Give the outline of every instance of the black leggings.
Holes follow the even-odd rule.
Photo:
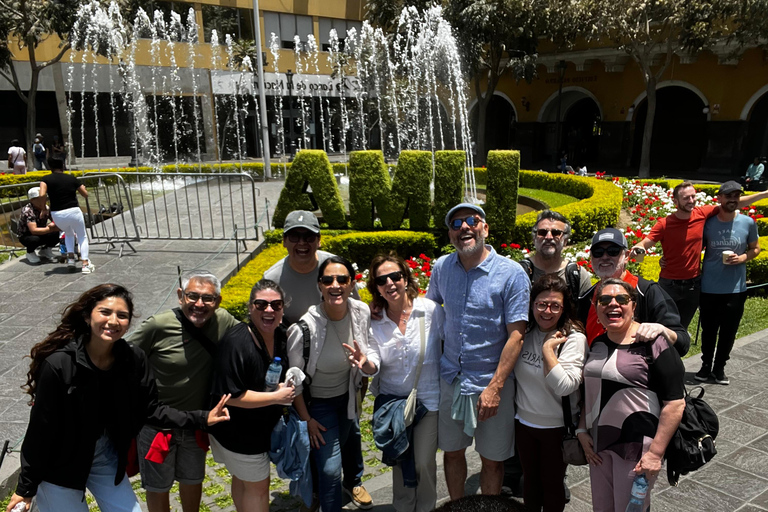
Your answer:
[[[545,429],[535,428],[524,425],[516,419],[515,424],[515,436],[516,446],[522,466],[524,475],[524,484],[523,495],[526,508],[529,512],[543,510],[543,512],[563,512],[565,505],[565,492],[563,481],[567,466],[563,461],[562,448],[562,441],[565,431],[564,427]]]
[[[700,315],[702,330],[702,365],[710,366],[715,370],[723,370],[733,347],[740,321],[743,315],[747,292],[728,294],[719,294],[701,293],[700,300]]]

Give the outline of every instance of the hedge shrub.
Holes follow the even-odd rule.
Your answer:
[[[283,240],[283,229],[274,229],[265,232],[264,235],[265,245],[282,244]],[[321,242],[326,239],[326,238],[343,234],[353,233],[355,231],[349,230],[339,230],[321,229]]]
[[[287,250],[281,245],[273,245],[267,247],[249,262],[234,276],[230,279],[222,289],[222,299],[221,306],[237,318],[242,319],[246,317],[248,313],[247,305],[251,289],[255,283],[263,277],[264,272],[281,259],[287,256]]]
[[[357,151],[350,153],[349,162],[349,196],[350,224],[353,229],[364,230],[373,229],[375,216],[379,217],[383,226],[388,229],[398,229],[402,221],[402,212],[398,215],[392,205],[391,180],[381,151],[370,150],[368,151]]]
[[[760,237],[758,241],[761,251],[756,258],[747,262],[747,279],[755,284],[759,284],[768,283],[768,237]]]
[[[318,208],[322,210],[324,220],[330,227],[339,229],[347,227],[345,208],[327,154],[321,150],[302,150],[297,155],[289,171],[274,214],[273,223],[274,227],[282,227],[288,213],[294,210],[305,210],[312,211],[316,209],[305,192],[307,185],[311,186]]]
[[[497,239],[503,239],[507,237],[514,231],[516,218],[519,172],[520,168],[520,151],[490,151],[487,158],[488,178],[486,197],[484,208],[489,226]]]
[[[398,163],[392,186],[391,200],[390,204],[397,216],[401,219],[408,215],[410,230],[429,230],[431,208],[430,185],[432,178],[432,153],[428,151],[417,151],[411,150],[400,152]],[[392,228],[398,228],[399,224]]]
[[[323,250],[339,255],[359,264],[361,269],[366,268],[373,258],[379,253],[394,249],[399,255],[406,257],[423,253],[431,257],[436,253],[438,246],[435,236],[425,232],[403,231],[382,231],[378,232],[359,232],[339,235],[322,239],[322,246]]]
[[[433,212],[434,226],[440,229],[446,229],[444,222],[444,217],[451,208],[462,201],[463,192],[465,161],[465,151],[437,151],[435,155],[435,188]]]

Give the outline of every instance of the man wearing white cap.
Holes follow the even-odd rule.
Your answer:
[[[33,264],[37,264],[41,261],[40,257],[50,260],[55,259],[51,249],[59,244],[59,237],[60,231],[51,218],[45,196],[40,196],[40,187],[33,187],[28,190],[29,203],[22,208],[19,219],[17,233],[19,241],[27,248],[27,262]],[[39,255],[35,252],[40,248]]]
[[[439,408],[438,445],[445,452],[444,463],[447,487],[452,501],[463,497],[467,470],[465,451],[474,442],[482,462],[480,485],[483,494],[500,494],[504,472],[504,461],[514,454],[514,438],[515,394],[513,369],[520,354],[528,316],[530,280],[520,265],[497,254],[491,246],[484,244],[490,230],[483,209],[471,203],[463,203],[451,208],[444,221],[449,228],[449,239],[456,249],[455,253],[441,257],[433,267],[427,298],[443,305],[446,315],[444,352],[440,364],[441,398]]]

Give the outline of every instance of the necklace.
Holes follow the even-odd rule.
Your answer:
[[[410,314],[412,310],[412,305],[409,307],[405,307],[400,313],[400,317],[396,320],[392,315],[394,311],[388,310],[387,315],[391,320],[397,324],[407,324]]]

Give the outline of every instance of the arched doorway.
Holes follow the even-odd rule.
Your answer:
[[[765,92],[753,106],[749,114],[747,130],[746,136],[744,142],[740,168],[742,175],[746,168],[753,160],[757,156],[764,157],[768,156],[768,92]]]
[[[705,103],[696,93],[685,87],[674,85],[657,89],[657,99],[651,146],[650,164],[652,173],[667,172],[694,172],[699,168],[706,153],[708,139],[707,134],[707,114],[703,112]],[[647,114],[647,99],[643,99],[635,112],[633,146],[631,164],[635,167],[639,166],[641,156],[643,135]]]
[[[585,89],[577,87],[564,87],[561,95],[556,92],[545,102],[539,115],[539,122],[544,124],[543,139],[540,143],[544,153],[538,156],[547,160],[559,161],[559,156],[564,150],[568,157],[568,164],[575,168],[578,165],[588,165],[596,163],[599,158],[599,149],[602,115],[600,106],[592,93]],[[560,114],[560,122],[558,126],[558,109]],[[558,128],[559,130],[559,149],[558,146]]]
[[[491,99],[487,109],[485,128],[485,150],[504,150],[512,148],[514,141],[514,126],[516,119],[515,111],[512,105],[505,97],[495,94]],[[475,103],[471,111],[471,123],[473,140],[477,140],[478,130],[478,118],[479,112],[477,103]]]

